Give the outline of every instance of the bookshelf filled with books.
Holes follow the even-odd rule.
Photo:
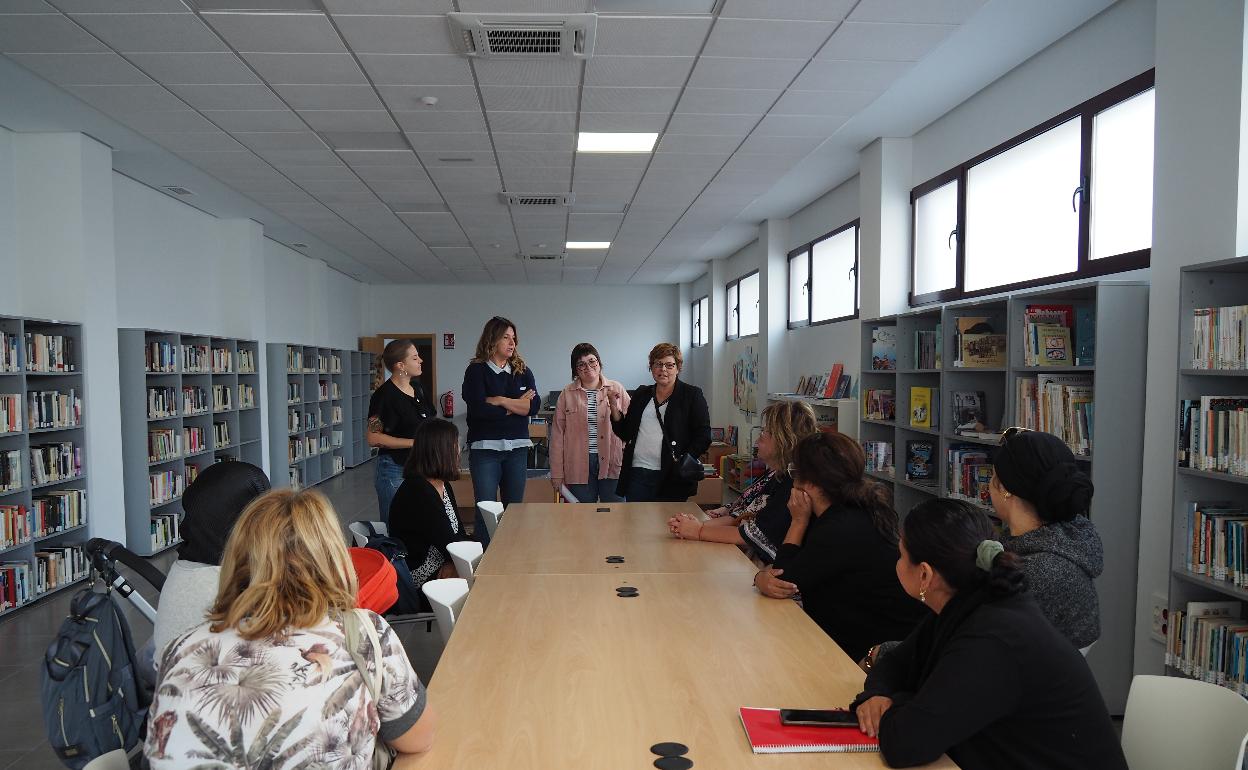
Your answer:
[[[1242,301],[1248,294],[1248,257],[1185,267],[1180,275],[1180,328],[1176,418],[1176,463],[1172,517],[1169,614],[1166,619],[1165,660],[1167,673],[1217,683],[1248,697],[1244,663],[1248,650],[1248,544],[1248,431],[1244,431],[1248,395],[1248,308]]]
[[[89,537],[84,438],[86,413],[81,356],[81,326],[74,324],[0,316],[0,618],[88,578],[89,567],[81,546]]]
[[[352,441],[348,458],[348,466],[355,467],[374,457],[373,449],[367,445],[365,436],[367,429],[368,408],[373,389],[373,372],[375,364],[375,354],[361,351],[350,351],[351,371],[349,376],[351,395],[350,404]]]
[[[896,510],[902,516],[915,505],[934,496],[968,500],[993,515],[987,489],[992,475],[990,456],[1004,428],[1019,426],[1052,433],[1064,439],[1096,488],[1091,514],[1105,545],[1105,568],[1097,586],[1102,596],[1135,594],[1142,447],[1147,283],[1124,281],[1088,281],[922,308],[908,313],[862,321],[862,384],[859,407],[862,424],[860,439],[868,456],[868,474],[892,488]],[[1102,639],[1088,657],[1113,713],[1121,713],[1130,681],[1134,618],[1129,603],[1102,601]],[[1112,436],[1114,451],[1095,455],[1094,436]]]
[[[141,555],[152,555],[180,544],[181,495],[202,469],[215,462],[241,460],[262,467],[261,420],[257,393],[259,389],[258,344],[254,341],[158,330],[128,328],[117,330],[127,548]]]
[[[270,449],[270,478],[274,486],[288,486],[298,489],[314,485],[345,471],[354,438],[351,351],[270,342],[267,347]]]

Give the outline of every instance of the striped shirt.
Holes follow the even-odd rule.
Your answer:
[[[586,390],[587,402],[588,428],[588,450],[589,454],[598,454],[598,390]]]

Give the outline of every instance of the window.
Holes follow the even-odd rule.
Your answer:
[[[708,343],[710,338],[709,319],[709,296],[705,296],[691,303],[691,333],[692,347],[699,347]]]
[[[738,288],[739,280],[728,283],[726,290],[726,339],[731,340],[739,337],[739,329]]]
[[[910,304],[915,305],[1148,267],[1151,251],[1153,128],[1154,117],[1153,74],[1151,70],[1083,103],[912,190],[912,270]]]
[[[832,322],[856,317],[858,310],[859,221],[855,220],[791,252],[789,256],[789,328]]]
[[[727,324],[726,339],[731,340],[759,333],[759,271],[756,270],[728,283],[725,290],[726,302],[726,318]]]

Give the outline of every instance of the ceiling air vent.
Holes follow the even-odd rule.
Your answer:
[[[194,195],[195,193],[189,189],[181,186],[163,186],[161,189],[173,195],[185,197]]]
[[[575,201],[574,195],[570,193],[550,193],[546,194],[536,193],[500,193],[500,200],[509,206],[526,207],[570,207]]]
[[[478,58],[563,58],[584,59],[592,56],[596,27],[597,14],[486,14],[453,12],[448,14],[453,39],[465,55]]]
[[[563,260],[565,255],[561,254],[517,254],[518,260],[525,261],[559,262]]]

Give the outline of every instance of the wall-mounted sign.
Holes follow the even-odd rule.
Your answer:
[[[455,333],[443,333],[443,349],[448,350],[453,350],[455,347]]]

